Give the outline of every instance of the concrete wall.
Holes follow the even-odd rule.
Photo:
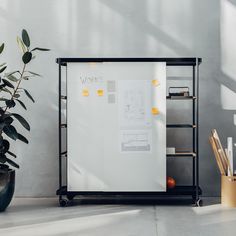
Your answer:
[[[197,57],[202,57],[200,91],[200,182],[205,195],[219,195],[219,174],[208,141],[208,136],[212,128],[217,128],[224,144],[227,136],[236,136],[236,131],[233,121],[233,115],[236,111],[227,109],[235,109],[236,73],[236,35],[235,31],[236,15],[236,0],[230,0],[131,0],[39,0],[0,0],[0,42],[7,42],[7,48],[0,61],[6,60],[12,70],[21,66],[20,57],[15,39],[17,34],[20,34],[22,28],[27,29],[35,46],[49,47],[53,50],[49,53],[41,53],[30,66],[31,70],[41,73],[45,77],[27,81],[25,85],[35,98],[37,104],[31,104],[27,99],[23,99],[29,108],[27,112],[19,110],[31,124],[32,128],[31,133],[26,134],[30,141],[29,146],[18,142],[12,145],[19,157],[18,162],[21,167],[17,172],[16,196],[53,196],[57,187],[58,179],[58,160],[57,99],[58,73],[55,57]],[[169,173],[175,177],[179,183],[190,181],[191,167],[191,160],[186,158],[179,160],[169,160]],[[168,138],[170,143],[179,142],[178,136],[169,133]],[[179,105],[179,109],[187,110],[187,105]],[[176,115],[181,123],[183,119]]]

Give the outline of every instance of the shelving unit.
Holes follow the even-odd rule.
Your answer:
[[[131,197],[134,202],[138,197],[142,197],[147,200],[153,199],[159,202],[173,202],[175,203],[179,200],[184,200],[198,206],[202,205],[202,200],[200,198],[202,191],[199,185],[199,66],[202,62],[202,58],[57,58],[56,62],[58,63],[59,68],[59,128],[59,187],[56,194],[59,195],[59,202],[61,206],[66,206],[70,200],[72,200],[76,195],[93,196],[112,197],[116,199],[116,201]],[[192,152],[178,152],[174,154],[167,154],[167,158],[182,158],[180,157],[192,158],[192,185],[186,186],[177,186],[173,189],[169,189],[165,192],[87,192],[69,192],[65,183],[63,183],[63,168],[65,164],[66,166],[67,151],[62,149],[62,129],[66,129],[67,127],[66,121],[62,123],[62,118],[61,114],[63,101],[67,101],[67,95],[62,93],[62,67],[67,68],[67,63],[78,62],[121,62],[166,62],[167,67],[176,66],[192,67],[192,95],[187,97],[167,96],[166,99],[175,101],[176,100],[192,100],[192,120],[191,124],[167,124],[167,129],[178,129],[185,128],[192,129]],[[65,195],[68,198],[64,198]]]
[[[191,198],[192,202],[198,206],[202,205],[202,201],[199,196],[203,193],[199,185],[199,66],[203,60],[200,58],[192,58],[192,62],[185,63],[184,61],[177,66],[188,66],[192,67],[192,95],[186,97],[170,96],[166,96],[167,100],[171,100],[174,102],[177,100],[182,100],[183,103],[186,100],[190,100],[192,103],[192,120],[191,124],[167,124],[167,128],[176,128],[174,129],[183,128],[187,128],[192,129],[192,152],[178,152],[174,154],[167,154],[167,158],[182,158],[180,157],[192,158],[192,185],[188,186],[176,186],[174,189],[167,191],[169,195],[185,195]],[[179,79],[175,76],[175,80]]]

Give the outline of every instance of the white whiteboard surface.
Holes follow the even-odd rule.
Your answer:
[[[166,191],[166,64],[158,62],[105,62],[103,63],[68,63],[67,68],[67,124],[68,129],[67,140],[67,152],[68,156],[67,173],[67,181],[68,191],[115,191],[124,192],[135,191]],[[152,114],[158,110],[159,114]]]

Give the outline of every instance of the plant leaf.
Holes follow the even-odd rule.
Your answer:
[[[10,83],[10,82],[5,79],[2,79],[5,85],[9,87],[14,89],[14,85]]]
[[[0,123],[0,129],[2,132],[3,127],[4,129],[5,124],[2,120]],[[1,144],[0,147],[1,149]]]
[[[0,67],[7,65],[5,64],[7,63],[2,63],[1,65],[0,63]]]
[[[5,84],[1,84],[0,87],[0,89],[2,89],[6,87],[6,85]]]
[[[17,73],[21,74],[19,70],[18,71],[8,72],[10,73],[5,73],[5,76],[9,76],[14,74]]]
[[[13,75],[9,75],[7,76],[6,77],[6,78],[14,82],[17,82],[19,80]]]
[[[37,73],[30,71],[27,72],[33,75],[41,77],[41,75]]]
[[[41,51],[50,51],[50,49],[42,48],[37,47],[31,50],[32,51],[38,50]]]
[[[4,67],[0,69],[0,73],[2,73],[7,67],[8,66],[4,66]]]
[[[27,53],[26,51],[22,57],[22,60],[24,63],[25,64],[29,63],[31,61],[32,57],[32,53],[27,51]]]
[[[8,89],[6,87],[2,87],[4,88],[1,88],[1,90],[8,93],[12,95],[12,92]],[[6,100],[8,100],[7,98]]]
[[[19,168],[19,165],[10,159],[6,157],[6,161],[11,165],[16,168]]]
[[[22,31],[22,39],[24,43],[27,47],[30,47],[30,39],[28,34],[26,30],[24,28]]]
[[[10,99],[5,101],[6,105],[6,106],[10,108],[15,106],[16,105],[14,101],[15,100]]]
[[[30,126],[28,122],[20,115],[15,113],[12,113],[12,117],[13,116],[21,123],[24,128],[30,131]]]
[[[9,125],[14,121],[13,118],[9,117],[5,117],[7,118],[4,118],[4,123],[8,125]]]
[[[18,133],[18,139],[27,144],[29,143],[27,139],[22,135]]]
[[[2,43],[2,45],[0,47],[0,54],[3,52],[4,48],[4,43]]]
[[[10,99],[4,98],[0,98],[0,101],[8,101]]]
[[[0,157],[0,163],[6,163],[7,159],[6,161],[6,155],[5,154],[1,154]]]
[[[1,148],[2,146],[1,151],[1,153],[5,153],[4,154],[9,150],[10,144],[8,140],[4,139],[2,142]]]
[[[18,134],[15,128],[11,125],[7,126],[6,125],[3,129],[3,131],[6,135],[14,140],[16,140],[18,138]]]
[[[25,93],[28,97],[29,98],[33,101],[31,102],[35,102],[35,101],[28,91],[25,89],[24,88]]]
[[[17,36],[17,43],[19,47],[23,54],[24,53],[28,50],[27,49],[24,44],[20,37]]]
[[[20,105],[26,110],[27,110],[26,106],[25,105],[21,100],[17,99],[16,98],[17,103],[18,101]]]
[[[12,114],[10,112],[6,112],[6,113],[2,115],[2,119],[6,119],[8,117],[12,116]]]
[[[16,158],[18,157],[13,153],[9,151],[7,151],[8,154]]]
[[[0,109],[0,115],[4,115],[5,112],[1,106]],[[2,138],[0,135],[0,141],[1,143],[1,138]]]
[[[14,94],[13,98],[14,97],[15,98],[19,98],[20,96],[20,94]]]

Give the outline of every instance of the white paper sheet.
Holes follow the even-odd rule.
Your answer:
[[[125,128],[142,127],[150,127],[151,123],[151,82],[147,80],[120,80],[118,89],[119,97],[119,115],[120,121],[119,119],[121,129]]]
[[[152,150],[152,130],[150,129],[144,130],[140,130],[134,129],[136,130],[121,130],[120,133],[120,152],[123,153],[137,153],[146,152],[150,153]]]
[[[118,101],[119,105],[119,121],[120,135],[119,144],[121,153],[152,152],[152,141],[151,118],[151,94],[152,90],[151,88],[152,84],[151,84],[150,80],[120,80],[119,82],[118,91],[119,97]]]

